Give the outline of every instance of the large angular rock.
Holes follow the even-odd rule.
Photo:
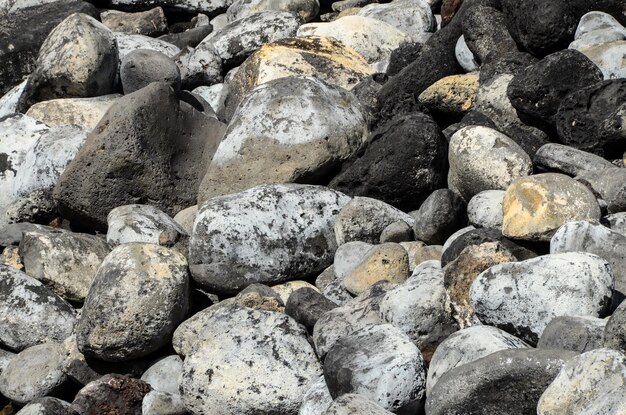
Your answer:
[[[48,341],[62,341],[71,335],[75,321],[75,311],[70,305],[38,281],[24,273],[4,265],[0,265],[0,315],[4,316],[0,321],[0,344],[12,350],[20,351],[26,348]]]
[[[156,245],[136,243],[118,246],[106,257],[96,275],[85,302],[77,328],[77,339],[79,350],[87,356],[108,361],[123,361],[144,356],[167,344],[174,330],[187,315],[190,305],[190,281],[185,257],[176,251]]]
[[[117,72],[118,56],[118,50],[116,41],[110,30],[95,19],[85,14],[75,13],[68,17],[50,32],[39,52],[36,68],[28,81],[18,107],[23,113],[34,103],[57,98],[76,97],[89,97],[107,94],[112,92]]]
[[[344,194],[321,187],[291,184],[259,186],[240,193],[210,199],[199,209],[190,243],[190,269],[197,284],[210,290],[234,293],[253,283],[275,283],[319,273],[331,264],[337,247],[333,227],[336,215],[350,199]]]
[[[325,178],[358,150],[367,137],[367,122],[356,97],[340,88],[332,86],[316,78],[299,76],[278,79],[259,86],[252,91],[239,106],[230,123],[223,140],[217,150],[200,187],[198,202],[202,203],[209,198],[248,189],[256,185],[288,182],[311,183],[323,182]]]
[[[106,229],[106,219],[109,212],[117,206],[148,201],[170,215],[193,204],[196,198],[199,181],[221,138],[223,127],[217,120],[197,111],[187,104],[178,100],[173,90],[164,83],[154,83],[143,89],[119,99],[116,105],[110,108],[60,178],[54,190],[54,198],[58,201],[60,213],[70,219],[75,225],[102,230]]]
[[[473,283],[470,290],[470,302],[480,322],[498,327],[531,343],[536,343],[547,325],[554,317],[569,315],[604,317],[610,309],[614,279],[608,262],[593,254],[577,252],[548,255],[520,262],[513,262],[493,266],[479,275]]]

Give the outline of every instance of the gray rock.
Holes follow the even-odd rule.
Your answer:
[[[18,111],[17,107],[21,96],[24,91],[27,81],[25,80],[11,89],[2,96],[0,98],[0,118],[7,116],[16,114]]]
[[[394,27],[409,36],[413,42],[424,43],[436,29],[436,24],[434,16],[429,5],[424,1],[418,1],[403,0],[385,4],[374,3],[365,6],[358,11],[357,15],[382,21]]]
[[[418,211],[412,214],[415,221],[413,228],[416,239],[431,245],[443,244],[449,236],[467,224],[466,205],[463,199],[449,189],[440,189],[435,191],[423,202]]]
[[[0,374],[5,370],[11,360],[17,354],[1,349],[0,350]]]
[[[97,415],[105,413],[115,413],[121,415],[136,415],[141,414],[142,401],[145,395],[149,393],[151,389],[149,385],[138,379],[116,374],[108,374],[88,384],[77,393],[71,406],[72,410],[81,415]]]
[[[195,47],[211,33],[213,32],[213,28],[208,21],[205,24],[185,30],[184,32],[172,33],[158,37],[160,39],[169,42],[182,49],[189,47]],[[204,16],[203,14],[198,16]]]
[[[327,298],[339,305],[344,305],[348,302],[353,299],[352,295],[346,290],[342,281],[338,277],[331,281],[331,282],[321,289],[321,293]]]
[[[201,13],[213,16],[227,9],[227,7],[233,2],[230,0],[157,0],[150,4],[181,12],[196,13]],[[143,0],[110,0],[110,5],[127,8],[137,8],[143,6],[145,7]]]
[[[183,208],[192,205],[195,200],[200,177],[221,139],[224,126],[220,122],[197,111],[185,102],[179,101],[174,91],[165,83],[153,83],[147,87],[119,99],[116,105],[110,108],[75,157],[70,163],[57,183],[53,195],[63,216],[69,218],[74,225],[105,230],[107,214],[115,207],[145,201],[171,215]]]
[[[176,90],[180,90],[181,78],[180,71],[175,62],[170,58],[161,52],[145,49],[137,49],[127,54],[121,59],[120,70],[120,78],[125,95],[131,93],[143,88],[153,82],[163,82],[171,86]]]
[[[63,400],[51,397],[45,397],[34,400],[17,412],[16,415],[72,415],[76,414],[70,409],[70,403],[63,401]]]
[[[605,216],[601,221],[608,226],[612,230],[626,236],[626,212],[619,212],[621,213],[616,213]]]
[[[194,205],[180,211],[173,217],[174,221],[188,234],[186,235],[191,235],[193,231],[193,226],[198,210],[198,205]]]
[[[626,356],[618,351],[607,349],[599,349],[584,353],[573,358],[563,365],[558,375],[543,393],[538,403],[537,410],[537,415],[555,415],[578,414],[585,410],[587,406],[606,394],[610,393],[626,385]]]
[[[302,404],[297,415],[320,415],[326,410],[333,401],[323,376],[321,376],[316,382],[312,384],[303,397]]]
[[[458,131],[450,138],[449,157],[450,167],[448,177],[449,187],[460,194],[467,202],[476,194],[485,190],[504,190],[515,180],[530,175],[532,171],[532,162],[530,158],[518,144],[503,134],[487,127],[477,126],[468,126]]]
[[[136,34],[114,33],[115,39],[116,39],[119,51],[119,58],[120,62],[127,54],[139,49],[156,51],[162,53],[170,58],[173,58],[181,52],[180,48],[170,43],[163,40],[142,35]]]
[[[579,40],[593,34],[598,31],[609,31],[622,36],[626,38],[626,30],[612,15],[599,11],[592,11],[582,16],[579,21],[576,30],[574,39]],[[610,39],[614,41],[618,39]]]
[[[426,378],[426,370],[423,358],[418,349],[404,333],[391,325],[384,324],[369,327],[338,340],[329,350],[324,360],[324,374],[331,396],[335,398],[348,393],[358,393],[370,399],[385,409],[395,412],[410,413],[417,411],[425,394]]]
[[[57,228],[25,222],[22,223],[17,223],[9,224],[0,228],[0,247],[16,246],[19,245],[25,232],[53,233],[64,232],[68,232],[61,228]]]
[[[343,394],[330,404],[330,406],[320,415],[359,415],[363,414],[374,415],[389,415],[394,413],[386,410],[369,399],[359,394]]]
[[[183,87],[189,89],[204,85],[211,85],[219,83],[223,80],[222,74],[223,70],[222,62],[221,58],[212,47],[201,43],[195,49],[190,47],[185,47],[175,56],[175,60],[180,72]],[[212,109],[217,111],[217,107]]]
[[[330,300],[314,289],[308,288],[300,288],[290,295],[285,307],[285,313],[290,316],[299,323],[305,326],[311,333],[315,324],[323,314],[337,307],[337,304]]]
[[[470,302],[477,316],[481,322],[501,328],[531,343],[536,343],[547,325],[554,317],[566,315],[579,315],[597,317],[604,317],[610,308],[614,280],[608,262],[593,254],[575,252],[549,255],[518,262],[513,262],[496,265],[481,273],[472,284],[470,291]]]
[[[426,401],[426,412],[430,415],[441,415],[474,413],[489,414],[534,414],[541,394],[554,379],[563,365],[577,353],[567,351],[521,348],[523,349],[502,350],[454,369],[441,376]]]
[[[121,96],[118,94],[110,94],[96,97],[84,98],[68,98],[56,99],[39,102],[30,107],[26,114],[27,115],[38,120],[51,127],[75,125],[90,130],[94,128],[107,111],[116,101]]]
[[[598,44],[582,49],[577,49],[596,65],[602,73],[604,80],[617,79],[626,77],[626,68],[623,62],[623,57],[626,52],[626,36],[620,34],[621,39],[615,41]]]
[[[498,229],[502,229],[502,207],[505,191],[501,190],[485,190],[474,195],[467,204],[467,214],[469,223],[474,226],[478,227]]]
[[[442,247],[442,256],[449,247],[457,240],[463,235],[472,231],[476,229],[477,228],[472,225],[468,225],[468,226],[461,229],[460,229],[451,235],[450,236],[444,243]]]
[[[626,353],[626,302],[622,302],[609,318],[606,324],[603,337],[604,347],[608,347]]]
[[[43,283],[60,296],[67,300],[81,302],[85,299],[98,269],[100,265],[110,250],[104,239],[93,235],[64,232],[25,232],[20,245],[20,253],[24,266],[24,272]]]
[[[368,250],[364,258],[342,281],[345,288],[353,295],[358,295],[374,284],[384,280],[394,283],[402,283],[410,276],[408,252],[401,245],[394,243],[384,243],[386,244],[377,245]]]
[[[140,12],[130,13],[114,10],[108,10],[101,13],[101,17],[102,23],[112,31],[133,34],[139,34],[147,36],[156,36],[167,31],[167,21],[164,13],[162,7],[156,7],[152,9]]]
[[[199,204],[212,197],[244,190],[257,185],[288,182],[309,183],[319,183],[332,171],[357,152],[367,138],[367,121],[356,97],[343,89],[309,76],[297,76],[277,79],[260,85],[250,92],[238,107],[202,181],[198,197]]]
[[[186,316],[190,306],[190,281],[185,257],[174,250],[151,244],[125,244],[117,247],[106,257],[97,273],[84,305],[77,329],[77,339],[79,350],[87,356],[109,361],[122,361],[145,356],[168,343],[173,331]]]
[[[289,2],[278,0],[235,0],[227,10],[226,17],[229,23],[248,17],[253,14],[269,10],[290,12],[298,16],[302,21],[307,22],[316,18],[320,8],[320,4],[318,0],[309,0],[289,1]]]
[[[154,391],[162,392],[172,394],[179,394],[179,378],[182,373],[182,368],[183,360],[177,355],[172,355],[159,360],[148,368],[141,377],[141,379],[150,385]]]
[[[409,242],[414,239],[414,235],[412,227],[402,220],[400,220],[390,224],[381,232],[380,241],[381,244],[390,242],[394,243],[405,242]]]
[[[0,265],[0,315],[4,316],[0,321],[0,344],[14,350],[20,351],[26,348],[48,341],[62,341],[71,335],[75,321],[75,313],[73,308],[66,302],[38,281],[24,273],[4,265]]]
[[[530,348],[530,346],[520,339],[495,327],[480,325],[465,328],[452,334],[439,345],[431,359],[428,371],[427,384],[427,396],[430,396],[432,390],[435,385],[441,376],[457,367],[467,364],[487,356],[501,350],[524,348]]]
[[[7,366],[0,375],[0,393],[20,405],[24,405],[35,399],[50,395],[56,395],[68,390],[67,376],[62,372],[62,364],[65,357],[65,350],[62,344],[49,342],[25,349],[12,358]]]
[[[115,38],[109,29],[92,17],[81,13],[73,13],[51,31],[41,47],[37,60],[37,65],[35,70],[29,78],[18,107],[23,113],[34,103],[56,98],[73,97],[87,97],[107,94],[112,92],[117,72],[118,50]]]
[[[220,83],[209,86],[200,86],[191,91],[195,94],[199,95],[206,100],[216,113],[220,113],[223,109],[224,105],[224,101],[226,97],[227,93],[227,89],[223,83]]]
[[[587,171],[600,171],[609,168],[616,168],[610,162],[597,155],[590,153],[568,146],[556,143],[548,143],[541,147],[534,156],[533,161],[536,168],[546,172],[555,172],[567,174],[571,176],[576,176]]]
[[[463,17],[462,25],[464,40],[479,62],[484,63],[497,60],[508,52],[518,50],[515,42],[507,30],[505,19],[501,11],[493,7],[487,2],[485,5],[479,4],[467,10]]]
[[[187,233],[176,221],[154,206],[133,204],[135,205],[126,205],[117,207],[110,211],[107,217],[108,230],[107,231],[107,241],[110,246],[114,247],[121,244],[130,243],[148,243],[160,245],[171,246],[175,244],[178,240],[187,235]]]
[[[276,283],[299,277],[315,275],[331,264],[337,246],[332,226],[339,211],[350,199],[344,194],[321,187],[302,185],[289,184],[259,186],[241,193],[209,199],[199,210],[190,243],[190,268],[195,281],[202,287],[221,292],[237,292],[254,282]]]
[[[186,357],[183,366],[181,389],[185,407],[192,413],[230,414],[235,413],[245,415],[279,413],[287,415],[296,415],[305,393],[318,378],[322,371],[314,351],[306,337],[306,329],[284,314],[243,308],[228,309],[224,308],[216,312],[210,320],[203,339],[199,339],[196,350]]]
[[[335,233],[337,237],[337,243],[340,245],[353,241],[359,241],[372,244],[378,243],[381,234],[386,227],[395,222],[400,221],[406,222],[409,226],[413,227],[416,219],[396,208],[382,201],[366,197],[357,197],[352,199],[339,213],[335,222]]]
[[[588,185],[607,203],[608,213],[626,212],[626,169],[617,169],[613,168],[584,172],[577,176],[576,180]]]
[[[474,55],[468,47],[463,35],[459,37],[459,38],[455,46],[455,55],[458,62],[461,67],[467,72],[472,72],[477,70],[479,66]]]
[[[537,344],[537,348],[554,349],[561,349],[574,351],[582,353],[603,347],[603,335],[607,320],[588,316],[562,316],[552,319],[545,328]]]
[[[387,292],[380,302],[380,314],[382,320],[402,330],[420,350],[426,361],[430,361],[430,357],[443,340],[458,329],[458,326],[445,306],[446,292],[444,285],[444,276],[438,261],[427,261],[418,266],[408,280]]]
[[[587,406],[579,415],[595,415],[599,414],[612,415],[618,415],[626,410],[626,400],[624,399],[626,395],[626,387],[621,387],[605,394],[599,397]]]
[[[142,402],[141,411],[141,415],[187,415],[188,413],[184,405],[182,398],[178,393],[174,394],[156,391],[151,391],[145,395]]]
[[[577,252],[585,252],[597,255],[606,260],[610,265],[615,281],[613,297],[613,303],[616,307],[626,296],[626,236],[619,233],[615,232],[604,226],[590,223],[585,221],[568,222],[559,229],[552,238],[550,244],[550,253]]]

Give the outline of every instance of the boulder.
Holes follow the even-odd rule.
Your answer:
[[[561,316],[553,319],[548,324],[544,330],[537,344],[537,348],[554,349],[561,349],[574,351],[582,353],[595,349],[599,349],[603,347],[603,335],[607,320],[588,316]]]
[[[102,23],[112,31],[133,34],[139,34],[147,36],[157,36],[167,31],[167,21],[164,13],[162,7],[157,7],[142,12],[128,13],[115,10],[111,10],[101,13],[101,17]]]
[[[179,90],[181,81],[180,71],[173,60],[161,52],[145,49],[137,49],[125,55],[121,60],[119,73],[124,94],[128,94],[139,90],[154,82],[163,82],[169,85],[175,90]]]
[[[117,374],[107,374],[83,387],[76,395],[71,405],[71,409],[76,413],[83,415],[98,415],[104,413],[115,413],[121,415],[141,415],[142,399],[149,393],[151,389],[149,385],[139,379],[135,379],[131,377]]]
[[[108,230],[107,231],[107,243],[112,247],[122,244],[131,243],[149,243],[171,247],[182,239],[187,236],[187,232],[173,219],[163,212],[153,206],[147,205],[136,205],[126,205],[117,207],[110,211],[107,217]]]
[[[70,125],[77,125],[90,130],[94,129],[100,120],[121,95],[116,94],[110,94],[97,97],[87,98],[70,98],[56,99],[39,102],[30,107],[25,114],[51,127]]]

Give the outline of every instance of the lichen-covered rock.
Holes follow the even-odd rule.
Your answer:
[[[276,283],[299,277],[313,275],[322,271],[331,264],[337,247],[333,225],[337,214],[350,199],[344,194],[321,187],[291,184],[259,186],[240,193],[210,199],[199,209],[190,243],[190,267],[194,280],[201,286],[217,291],[235,293],[253,283]]]
[[[297,415],[319,415],[325,411],[333,401],[323,376],[323,374],[316,382],[312,384],[303,397],[302,404]]]
[[[360,294],[375,283],[385,280],[394,283],[402,283],[410,276],[408,252],[401,245],[394,243],[385,243],[371,248],[365,255],[359,264],[347,274],[343,280],[343,285],[351,294],[356,295]]]
[[[401,0],[383,4],[375,3],[366,5],[359,10],[356,15],[375,19],[386,23],[405,33],[413,42],[424,43],[436,29],[436,21],[430,7],[426,1]]]
[[[186,235],[186,231],[169,216],[154,206],[133,204],[134,205],[126,205],[117,207],[110,211],[107,217],[108,230],[107,231],[107,241],[111,248],[121,244],[130,243],[149,243],[171,247],[181,238]]]
[[[176,251],[156,245],[138,243],[121,245],[116,248],[105,258],[96,275],[92,286],[86,299],[77,328],[77,340],[80,351],[87,356],[109,361],[123,361],[144,356],[167,344],[175,328],[186,316],[190,306],[190,281],[185,257]]]
[[[485,190],[474,195],[467,204],[467,214],[469,223],[474,226],[488,228],[501,229],[502,225],[502,205],[505,191],[501,190]]]

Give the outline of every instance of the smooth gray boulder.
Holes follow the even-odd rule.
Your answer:
[[[606,202],[609,213],[616,213],[626,211],[626,168],[616,169],[612,168],[583,172],[576,177],[577,180],[589,186]]]
[[[548,143],[541,147],[534,156],[533,161],[535,167],[542,171],[564,173],[572,176],[576,176],[587,171],[597,171],[609,168],[616,168],[612,163],[597,155],[580,150],[566,145],[555,143]]]
[[[604,331],[608,320],[589,316],[561,316],[553,319],[548,324],[544,330],[537,344],[537,348],[554,349],[561,349],[575,351],[582,353],[603,347],[603,341]]]
[[[141,377],[142,380],[151,385],[152,389],[156,391],[172,394],[179,394],[179,378],[182,373],[182,368],[183,360],[177,355],[171,355],[157,361],[146,370]]]
[[[141,89],[153,82],[164,82],[171,86],[174,90],[179,90],[181,85],[181,78],[180,71],[173,59],[162,53],[157,51],[146,49],[137,49],[127,54],[121,59],[120,66],[120,78],[124,94],[128,94]]]

